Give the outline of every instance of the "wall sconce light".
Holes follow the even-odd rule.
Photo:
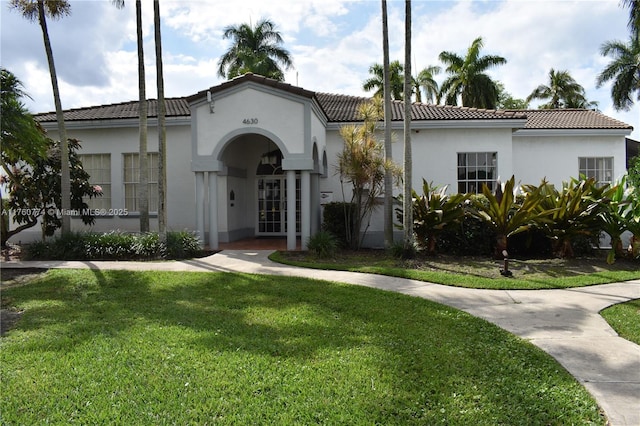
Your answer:
[[[210,91],[207,91],[207,101],[209,105],[210,111],[210,113],[214,113],[215,105],[215,100],[213,100],[212,96]]]

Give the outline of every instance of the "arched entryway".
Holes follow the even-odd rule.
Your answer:
[[[271,135],[251,132],[233,135],[226,143],[222,143],[212,157],[219,160],[213,162],[219,169],[206,172],[208,176],[208,191],[204,191],[204,172],[196,174],[196,192],[204,197],[200,200],[196,196],[198,213],[197,224],[202,236],[207,229],[210,248],[218,248],[219,243],[226,243],[254,237],[286,237],[288,249],[295,249],[297,238],[303,240],[303,249],[311,232],[312,217],[317,220],[318,214],[312,214],[312,206],[319,206],[319,196],[318,185],[312,185],[313,161],[306,162],[298,156],[289,154],[281,149],[282,143]],[[311,196],[312,186],[317,195]],[[318,229],[318,224],[314,224],[313,228]]]

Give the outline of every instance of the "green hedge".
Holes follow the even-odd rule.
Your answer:
[[[446,254],[457,255],[469,255],[490,256],[493,254],[496,237],[494,232],[487,223],[475,218],[466,215],[458,226],[453,226],[443,231],[440,236],[438,244],[438,252]]]
[[[322,228],[336,237],[341,247],[349,247],[347,235],[347,216],[351,222],[351,228],[355,226],[354,209],[352,203],[338,202],[324,204],[323,213],[323,221]]]
[[[71,233],[43,242],[35,242],[26,247],[25,254],[26,259],[35,260],[141,260],[164,259],[183,259],[198,256],[201,252],[198,240],[194,234],[188,231],[168,232],[166,245],[161,244],[157,233],[135,234],[115,231],[106,233]]]

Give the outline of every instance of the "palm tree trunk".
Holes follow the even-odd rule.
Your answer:
[[[496,237],[496,241],[494,251],[494,259],[500,260],[505,258],[504,252],[507,252],[508,244],[508,237],[504,234],[498,234]]]
[[[158,104],[157,106],[158,126],[158,224],[159,235],[161,243],[166,243],[166,224],[167,220],[166,201],[166,140],[165,109],[162,54],[161,37],[159,0],[154,0],[154,27],[156,57]]]
[[[384,138],[385,160],[392,161],[391,121],[391,94],[389,56],[388,22],[387,13],[387,4],[386,0],[382,0],[383,52],[383,82],[384,104]],[[393,178],[391,168],[386,168],[384,180],[384,244],[386,248],[392,247],[394,241],[393,234]]]
[[[70,226],[71,195],[70,184],[69,149],[67,136],[57,78],[52,49],[48,33],[45,11],[44,0],[38,0],[38,13],[39,23],[41,27],[50,73],[59,134],[61,149],[61,202],[62,226],[61,230],[64,235],[71,231]]]
[[[412,248],[413,244],[412,177],[411,127],[411,93],[412,89],[411,72],[411,0],[405,0],[405,61],[404,84],[404,157],[403,208],[404,248],[407,255]]]
[[[614,238],[611,238],[611,243],[613,251],[614,250],[616,258],[622,258],[625,256],[625,252],[623,247],[622,240],[620,236],[618,236]]]
[[[362,200],[363,196],[361,187],[356,191],[355,206],[354,225],[352,229],[352,247],[356,250],[360,249],[361,238],[362,220],[362,209],[363,211]]]
[[[574,258],[574,253],[572,245],[571,240],[567,238],[565,238],[562,242],[560,257],[564,259],[569,258],[569,259]]]
[[[430,255],[435,255],[436,253],[437,240],[437,236],[434,234],[430,234],[427,239],[427,253]]]
[[[142,27],[142,19],[141,0],[136,0],[137,43],[138,63],[139,109],[139,166],[138,203],[138,208],[140,216],[140,232],[149,232],[150,228],[149,223],[149,204],[148,181],[147,127],[147,118],[148,112],[146,96],[145,72]]]

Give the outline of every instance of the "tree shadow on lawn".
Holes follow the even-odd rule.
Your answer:
[[[354,403],[375,422],[413,421],[477,423],[478,417],[491,420],[490,424],[552,423],[573,410],[580,415],[593,415],[595,408],[569,400],[580,387],[574,379],[540,350],[491,324],[454,309],[424,300],[373,289],[297,278],[225,273],[135,273],[124,271],[66,271],[56,270],[26,288],[14,288],[10,295],[27,309],[19,329],[37,334],[21,343],[24,351],[66,351],[100,337],[111,339],[125,338],[131,329],[148,326],[155,350],[162,351],[168,344],[191,348],[204,353],[244,353],[272,368],[282,360],[313,370],[323,378],[322,390],[310,388],[307,392],[320,392],[330,402],[332,393],[354,393]],[[230,366],[211,364],[210,369],[224,369]],[[350,384],[354,389],[341,389],[342,383]],[[333,409],[328,401],[326,410]]]

